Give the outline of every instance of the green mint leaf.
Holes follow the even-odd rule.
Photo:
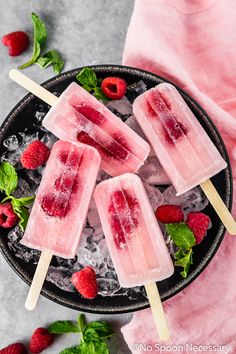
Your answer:
[[[95,322],[90,322],[86,327],[85,331],[84,332],[84,337],[89,339],[94,341],[97,336],[102,339],[106,339],[111,337],[113,335],[113,331],[109,323],[102,321],[93,321]]]
[[[0,166],[0,190],[6,194],[8,196],[16,189],[18,182],[18,177],[15,169],[10,163],[6,162],[2,162]]]
[[[99,340],[97,341],[93,341],[81,342],[80,345],[80,353],[83,354],[109,354],[110,352],[107,345],[104,341],[99,341]]]
[[[100,87],[95,87],[94,90],[94,96],[99,100],[105,101],[109,101],[112,100],[105,95]]]
[[[32,19],[34,31],[34,44],[33,53],[31,59],[27,62],[19,67],[19,69],[23,69],[29,66],[30,66],[36,62],[40,55],[42,47],[44,44],[46,40],[47,36],[47,30],[45,25],[42,21],[39,16],[38,16],[34,13],[32,13],[31,17]]]
[[[193,233],[185,223],[175,223],[171,224],[167,224],[165,225],[167,232],[170,236],[171,238],[178,248],[185,250],[188,250],[193,247],[196,243],[196,241]]]
[[[192,253],[192,249],[190,249],[185,253],[182,252],[184,251],[179,251],[174,254],[174,257],[176,260],[174,264],[177,266],[183,267],[183,272],[182,270],[180,274],[184,277],[182,278],[186,278],[188,274],[190,265],[193,264]]]
[[[58,74],[61,72],[64,65],[64,62],[60,54],[55,50],[51,50],[39,58],[37,60],[36,64],[38,64],[41,68],[45,68],[50,65],[53,65],[54,72],[57,74]]]
[[[81,85],[92,88],[94,89],[97,85],[97,78],[95,73],[91,68],[85,67],[77,74],[76,78],[80,83]]]
[[[80,346],[76,346],[74,347],[68,348],[61,351],[59,354],[81,354]]]
[[[93,89],[94,91],[94,88],[87,85],[83,85],[83,87],[86,91],[91,92]]]
[[[12,198],[11,202],[14,211],[16,215],[17,214],[20,220],[19,223],[19,225],[22,231],[24,231],[26,227],[28,220],[29,216],[29,212],[27,208],[19,202],[19,200],[13,197]]]
[[[48,327],[48,331],[53,334],[73,333],[79,333],[79,329],[78,326],[71,321],[57,321],[53,323]]]
[[[22,206],[28,206],[32,204],[35,198],[35,196],[30,196],[30,197],[14,198],[17,202],[18,203]]]
[[[82,338],[83,337],[83,333],[85,328],[86,328],[86,321],[85,316],[84,314],[80,314],[78,317],[77,321],[80,333],[82,334]]]

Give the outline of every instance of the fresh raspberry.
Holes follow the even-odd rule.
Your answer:
[[[90,106],[85,105],[82,105],[74,107],[78,112],[88,119],[88,120],[97,125],[101,125],[105,120],[105,118],[103,114],[92,107]]]
[[[43,197],[41,206],[45,213],[50,216],[62,219],[66,216],[70,209],[70,205],[68,199],[68,197],[62,195],[58,196],[57,196],[53,194],[50,194]]]
[[[184,214],[180,206],[176,205],[166,204],[167,205],[162,205],[157,208],[155,213],[157,220],[165,224],[168,223],[179,223],[184,221]]]
[[[34,353],[40,353],[45,349],[49,347],[53,342],[54,338],[54,335],[48,332],[48,330],[44,328],[37,328],[33,333],[32,337],[31,338],[29,347],[31,352]]]
[[[186,223],[193,233],[195,237],[196,241],[197,244],[201,243],[205,236],[207,232],[207,230],[210,224],[210,219],[206,214],[199,212],[190,212],[187,217],[187,219]]]
[[[29,144],[22,154],[20,159],[22,164],[24,168],[31,169],[35,169],[44,164],[45,164],[48,159],[50,154],[50,150],[48,148],[45,144],[38,140],[35,140]]]
[[[14,226],[18,223],[19,219],[17,215],[15,213],[12,206],[11,202],[7,202],[3,204],[0,204],[0,226],[4,228],[10,228]]]
[[[73,274],[71,279],[74,285],[77,290],[84,298],[89,299],[93,299],[97,296],[98,292],[98,287],[96,278],[96,274],[93,268],[88,266],[77,272]]]
[[[114,100],[118,100],[122,98],[125,94],[126,93],[127,85],[125,80],[118,77],[107,77],[102,81],[101,88],[104,93],[107,97],[112,99]]]
[[[78,183],[74,176],[61,176],[56,179],[54,186],[56,190],[62,192],[62,193],[71,192],[76,193],[78,189]]]
[[[25,347],[22,343],[15,343],[13,344],[12,344],[2,349],[0,349],[0,354],[27,354],[27,351]]]
[[[8,34],[2,37],[2,41],[3,45],[7,46],[9,50],[8,52],[10,56],[16,56],[20,55],[23,51],[25,51],[29,44],[29,40],[28,35],[24,32],[20,31],[16,31]]]

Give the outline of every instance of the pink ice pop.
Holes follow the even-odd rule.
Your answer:
[[[100,157],[98,152],[92,147],[82,144],[76,144],[64,141],[58,141],[54,145],[45,169],[30,216],[24,236],[21,242],[25,246],[43,251],[48,251],[55,255],[65,258],[73,258],[76,252],[92,194],[100,164]]]
[[[162,165],[179,195],[204,182],[222,170],[226,168],[227,164],[222,157],[198,121],[173,85],[166,83],[162,83],[144,93],[135,100],[133,107],[134,114],[148,139],[154,149],[157,156]]]
[[[51,109],[45,117],[42,125],[55,134],[58,138],[74,142],[81,142],[95,147],[100,153],[102,160],[101,166],[103,170],[112,176],[119,175],[126,172],[135,172],[142,166],[148,155],[150,149],[148,144],[131,129],[94,97],[76,83],[71,83],[63,93],[56,104]]]
[[[164,240],[142,183],[139,177],[133,174],[128,173],[102,182],[96,187],[94,195],[99,214],[112,260],[122,287],[132,287],[151,283],[165,279],[172,275],[174,268]]]

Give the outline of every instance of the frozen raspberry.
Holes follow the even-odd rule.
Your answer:
[[[43,197],[42,202],[41,204],[42,208],[47,215],[58,218],[63,218],[66,216],[70,209],[70,205],[67,197],[62,195],[58,196],[57,196],[53,194],[50,194]]]
[[[19,219],[17,215],[16,215],[10,202],[7,202],[3,204],[0,204],[0,226],[4,228],[10,228],[14,226],[18,223]]]
[[[162,205],[157,208],[155,213],[157,220],[163,223],[179,223],[184,221],[184,214],[180,206],[168,204],[164,205]]]
[[[199,212],[190,212],[187,217],[187,219],[186,223],[193,233],[195,237],[196,241],[197,244],[201,243],[205,236],[207,232],[207,230],[210,224],[210,219],[206,214]]]
[[[96,274],[93,268],[88,266],[87,266],[80,271],[73,274],[71,279],[74,285],[77,290],[84,298],[89,299],[93,299],[97,296],[98,292],[98,287],[96,278]]]
[[[29,44],[29,40],[28,35],[24,32],[20,31],[16,31],[8,34],[2,37],[2,44],[8,47],[8,52],[10,56],[17,56],[21,54],[22,52],[26,50]]]
[[[68,177],[70,176],[63,176],[58,178],[57,178],[54,185],[56,190],[64,193],[69,192],[67,193],[71,192],[76,193],[78,189],[78,183],[74,178],[74,176]]]
[[[53,343],[54,339],[54,335],[50,333],[49,332],[47,329],[43,328],[37,328],[33,333],[33,334],[31,338],[29,347],[32,354],[33,353],[40,353],[45,349],[47,348]]]
[[[107,147],[107,148],[115,158],[117,158],[121,160],[125,160],[128,155],[128,148],[127,143],[125,139],[117,135],[113,135],[113,139],[114,139]]]
[[[75,151],[71,153],[71,151],[69,154],[69,151],[63,151],[59,154],[58,158],[61,163],[68,166],[69,167],[73,167],[77,166],[78,162],[80,163],[78,164],[81,164],[82,158],[81,159],[78,155]],[[79,159],[80,158],[80,160],[81,161],[78,161]]]
[[[12,344],[2,349],[0,349],[0,354],[27,354],[27,350],[23,344],[21,343],[15,343],[13,344]]]
[[[125,95],[126,91],[127,85],[125,80],[117,77],[107,77],[102,81],[101,88],[105,95],[109,98],[110,98],[114,100],[118,100],[122,98]]]
[[[105,120],[104,114],[103,116],[99,111],[90,106],[84,105],[79,105],[81,106],[76,106],[75,109],[90,121],[95,124],[97,125],[101,125]]]
[[[128,191],[124,190],[118,190],[113,193],[111,198],[111,202],[108,210],[111,215],[111,227],[113,231],[114,240],[118,248],[123,249],[126,247],[127,239],[129,239],[131,234],[135,231],[139,223],[136,212],[138,205],[139,205],[137,199],[132,196]]]
[[[180,122],[177,119],[171,112],[171,108],[169,103],[164,96],[163,98],[160,93],[157,94],[154,92],[151,98],[151,102],[147,102],[147,109],[150,117],[156,119],[157,119],[158,115],[154,110],[152,106],[156,107],[157,112],[162,112],[162,118],[161,122],[163,129],[165,139],[168,143],[170,145],[175,145],[175,142],[184,137],[188,132],[185,126]]]
[[[48,148],[45,144],[38,140],[35,140],[29,144],[22,154],[20,159],[23,167],[29,169],[35,169],[42,165],[46,163],[48,159],[50,154],[50,150]]]

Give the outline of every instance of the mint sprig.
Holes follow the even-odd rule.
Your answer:
[[[47,36],[47,30],[46,26],[39,16],[32,12],[31,16],[34,32],[34,40],[33,51],[31,59],[24,64],[18,67],[21,70],[34,64],[38,64],[41,68],[45,68],[52,64],[55,73],[58,74],[61,72],[64,65],[64,62],[59,53],[55,50],[51,50],[44,54],[45,55],[40,56],[43,48],[46,42]]]
[[[24,231],[29,217],[29,212],[27,207],[32,203],[35,197],[34,196],[19,198],[14,197],[12,194],[17,187],[18,183],[18,176],[14,166],[7,162],[2,162],[0,166],[0,188],[1,192],[5,193],[6,197],[0,202],[3,203],[10,200],[14,211],[17,216],[20,218],[19,225],[22,231]]]
[[[180,274],[184,277],[182,278],[186,278],[188,274],[190,265],[193,264],[193,257],[192,259],[193,252],[191,247],[189,250],[185,252],[182,250],[181,249],[177,251],[174,255],[175,261],[175,263],[174,263],[176,266],[183,267],[183,271],[180,272]]]
[[[87,324],[85,317],[82,313],[77,319],[77,323],[70,321],[57,321],[53,323],[48,327],[48,331],[53,334],[72,333],[81,333],[81,340],[78,346],[67,348],[61,351],[60,354],[110,354],[109,349],[107,344],[107,340],[113,335],[113,332],[110,325],[103,321],[94,321]]]
[[[27,62],[19,67],[21,70],[35,63],[40,56],[42,48],[46,41],[47,37],[47,30],[45,25],[38,15],[32,12],[31,16],[34,32],[34,42],[33,53],[31,59]]]
[[[175,266],[183,267],[183,270],[180,274],[185,278],[187,277],[189,270],[191,264],[193,264],[193,256],[192,258],[193,253],[192,249],[196,244],[196,240],[193,233],[187,225],[184,222],[180,223],[167,224],[165,225],[167,233],[168,233],[172,240],[178,248],[178,251],[174,255],[175,263],[174,261]]]
[[[101,84],[101,80],[97,79],[96,73],[90,68],[86,67],[85,66],[76,76],[76,78],[85,90],[94,94],[95,97],[100,100],[106,101],[110,101],[110,100],[103,92],[100,86]]]

